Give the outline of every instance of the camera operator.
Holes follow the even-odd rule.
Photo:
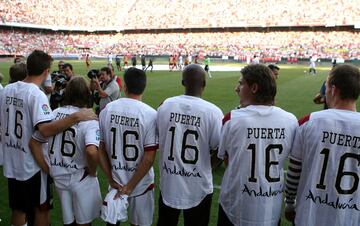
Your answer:
[[[92,91],[97,90],[99,97],[99,112],[103,109],[105,108],[106,104],[107,104],[119,98],[120,94],[120,90],[118,85],[116,81],[112,75],[111,69],[107,67],[103,67],[102,69],[101,67],[99,74],[99,78],[95,77],[91,77],[91,84],[92,82],[91,89]]]
[[[74,75],[73,71],[73,67],[71,64],[67,63],[63,64],[60,68],[60,61],[59,64],[59,71],[60,72],[56,71],[51,74],[51,79],[54,83],[54,86],[53,91],[50,97],[50,106],[52,110],[53,110],[59,107],[63,99],[63,97],[67,82],[71,80],[71,79]]]
[[[63,71],[67,78],[66,80],[68,81],[72,80],[71,79],[74,75],[73,70],[73,66],[71,64],[67,63],[65,63],[62,68]]]

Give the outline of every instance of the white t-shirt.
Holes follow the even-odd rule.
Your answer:
[[[3,90],[0,96],[0,104],[1,108],[0,112],[1,128],[2,133],[1,135],[4,163],[4,175],[8,178],[12,178],[23,181],[28,179],[40,170],[40,169],[33,157],[28,145],[31,137],[35,130],[35,126],[40,123],[53,120],[53,115],[49,105],[48,100],[44,93],[34,84],[20,81],[15,83],[7,85]]]
[[[259,64],[260,62],[260,61],[259,57],[255,57],[252,62],[254,64]]]
[[[86,155],[86,146],[92,145],[99,146],[100,138],[100,130],[98,121],[92,120],[78,123],[58,134],[49,138],[48,145],[49,150],[48,153],[50,161],[50,173],[56,180],[56,177],[73,174],[86,167],[87,166]],[[66,117],[71,114],[79,111],[79,108],[71,106],[66,106],[55,109],[53,113],[56,121]]]
[[[222,111],[215,105],[197,97],[183,95],[166,99],[158,109],[158,115],[157,124],[159,132],[159,149],[161,154],[159,162],[161,187],[160,186],[163,202],[168,206],[178,209],[188,209],[197,206],[203,199],[207,195],[213,192],[211,165],[210,156],[210,150],[214,150],[218,148],[221,128],[221,122],[223,115]]]
[[[179,64],[182,65],[183,63],[183,58],[180,54],[179,59]]]
[[[121,195],[119,198],[115,199],[114,198],[118,191],[115,189],[111,189],[107,194],[104,200],[101,210],[101,218],[106,222],[111,224],[115,224],[120,221],[121,222],[127,222],[128,212],[127,210],[129,205],[128,200],[128,196],[126,195]]]
[[[311,58],[310,61],[310,68],[315,68],[316,66],[316,58]]]
[[[220,203],[229,219],[234,225],[269,226],[277,226],[280,219],[284,186],[284,165],[290,151],[293,139],[298,122],[294,115],[274,106],[251,105],[247,107],[238,109],[232,111],[224,117],[218,156],[220,158],[224,158],[227,153],[229,162],[222,181],[220,197]]]
[[[158,137],[156,129],[156,111],[146,104],[140,101],[128,98],[122,98],[108,104],[104,110],[100,114],[100,119],[101,141],[104,142],[111,166],[112,170],[112,175],[115,181],[125,186],[133,176],[139,164],[142,160],[145,151],[155,151],[158,147]],[[130,196],[134,196],[142,194],[150,185],[154,183],[154,172],[152,167],[137,185]]]
[[[301,162],[301,172],[296,199],[296,215],[295,224],[301,226],[315,225],[319,226],[336,225],[356,226],[360,225],[360,191],[359,186],[360,164],[360,113],[343,110],[331,109],[313,113],[302,121],[303,124],[298,128],[290,156],[295,160]]]

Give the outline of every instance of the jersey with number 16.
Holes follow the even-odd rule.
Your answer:
[[[108,104],[105,109],[100,112],[100,120],[101,142],[105,142],[105,146],[111,165],[113,179],[122,185],[126,185],[135,173],[138,166],[142,160],[142,157],[146,151],[156,151],[158,147],[158,138],[156,128],[156,111],[146,104],[138,100],[127,98],[122,98]],[[136,196],[142,194],[150,185],[154,183],[154,172],[152,167],[146,175],[145,175],[132,192],[130,196]]]

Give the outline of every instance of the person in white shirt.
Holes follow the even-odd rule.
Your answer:
[[[29,142],[36,129],[44,137],[48,137],[56,134],[75,124],[82,120],[93,119],[97,116],[90,110],[85,110],[75,113],[64,119],[52,122],[53,115],[49,105],[48,99],[39,87],[48,75],[51,65],[52,57],[42,51],[36,50],[27,57],[27,68],[28,76],[23,80],[9,85],[4,88],[0,97],[0,103],[1,107],[0,111],[1,131],[1,137],[4,162],[3,168],[4,176],[8,178],[9,194],[9,205],[12,210],[11,225],[27,225],[26,213],[35,211],[35,225],[48,225],[48,208],[41,208],[42,204],[47,205],[48,203],[41,203],[41,177],[40,168],[48,173],[48,166],[45,161],[43,154],[42,145],[38,145],[39,148],[30,150],[29,146]]]
[[[108,179],[111,186],[118,189],[118,195],[127,195],[128,197],[130,215],[129,220],[132,225],[151,225],[153,221],[154,207],[154,175],[153,164],[158,146],[158,137],[156,127],[156,111],[151,107],[141,101],[146,85],[146,75],[144,71],[133,67],[126,70],[124,74],[124,89],[125,97],[119,99],[108,104],[100,114],[100,129],[101,133],[100,150],[100,164]]]
[[[313,56],[310,58],[309,73],[310,74],[316,75],[316,60],[317,60],[315,56]]]
[[[158,109],[157,124],[159,135],[159,143],[160,157],[159,161],[160,175],[160,183],[159,213],[158,226],[174,226],[178,224],[180,212],[183,211],[185,226],[192,225],[203,226],[208,225],[209,221],[210,211],[213,189],[210,151],[218,149],[221,126],[221,122],[223,115],[222,111],[215,105],[202,99],[201,97],[205,88],[206,82],[206,73],[203,68],[199,65],[192,64],[185,67],[182,74],[182,83],[185,88],[185,94],[178,96],[169,98],[164,101]]]
[[[113,59],[113,55],[110,53],[109,53],[107,58],[108,60],[108,66],[109,68],[112,64]]]
[[[94,120],[77,123],[64,131],[49,138],[49,149],[47,153],[50,164],[50,174],[54,180],[56,189],[58,193],[62,208],[63,221],[64,225],[90,225],[93,220],[99,216],[102,201],[99,184],[96,174],[96,168],[98,160],[98,148],[100,140],[100,135],[99,122]],[[63,102],[64,106],[56,109],[53,113],[56,121],[66,117],[71,114],[77,112],[88,105],[90,90],[88,85],[83,77],[74,76],[68,83],[66,89]]]
[[[184,62],[183,64],[183,57],[180,53],[178,60],[178,64],[179,70],[182,70]]]
[[[258,64],[245,66],[241,71],[241,77],[235,90],[240,98],[240,109],[233,110],[224,117],[220,143],[218,157],[225,160],[228,165],[224,175],[221,187],[218,220],[218,226],[280,226],[281,209],[284,186],[284,172],[285,162],[288,157],[297,125],[297,118],[293,115],[273,105],[276,93],[276,81],[271,71],[266,65]]]
[[[252,61],[252,64],[259,64],[260,63],[260,59],[259,56],[255,55]]]
[[[13,65],[12,65],[9,70],[9,83],[13,83],[19,81],[21,81],[26,78],[27,74],[26,64],[24,63],[18,63]],[[2,167],[3,163],[3,154],[1,142],[1,130],[0,133],[0,164]],[[0,88],[0,96],[1,94],[2,88],[1,90]]]
[[[326,226],[330,225],[343,226],[360,226],[360,191],[359,187],[360,161],[359,141],[360,137],[360,115],[355,108],[360,92],[360,72],[357,67],[345,64],[336,66],[331,70],[326,82],[326,99],[329,109],[312,113],[299,120],[300,125],[297,130],[290,156],[286,182],[286,201],[285,216],[290,221],[295,221],[295,226]]]

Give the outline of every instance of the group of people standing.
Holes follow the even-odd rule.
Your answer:
[[[128,68],[124,74],[124,97],[109,103],[100,113],[98,122],[91,109],[84,109],[87,95],[91,92],[85,80],[75,76],[66,87],[65,105],[52,112],[46,97],[38,87],[48,74],[53,59],[43,51],[34,51],[27,59],[28,75],[25,80],[6,86],[0,95],[1,145],[4,156],[4,175],[8,178],[10,207],[12,211],[11,225],[27,225],[27,213],[35,209],[35,225],[49,225],[46,191],[45,174],[49,173],[54,180],[61,201],[64,225],[90,225],[102,209],[101,216],[108,225],[117,225],[128,218],[131,225],[152,225],[154,212],[154,172],[153,165],[158,151],[159,157],[160,193],[157,226],[176,226],[182,211],[185,226],[205,226],[209,224],[213,192],[212,163],[223,160],[227,166],[221,186],[217,224],[221,226],[233,225],[270,226],[279,226],[284,192],[286,197],[285,217],[297,226],[345,225],[356,226],[360,224],[359,201],[359,181],[360,163],[359,138],[360,114],[356,112],[356,103],[360,90],[360,73],[358,68],[350,65],[339,65],[331,70],[326,82],[326,100],[330,109],[309,114],[298,122],[294,115],[274,105],[277,90],[276,79],[270,68],[261,64],[248,65],[242,69],[235,91],[239,98],[240,107],[224,115],[219,107],[201,98],[206,86],[206,71],[198,64],[187,65],[182,72],[183,95],[168,98],[155,110],[141,100],[147,83],[146,74],[142,69]],[[104,172],[109,184],[109,192],[103,203],[95,169],[98,164]],[[286,181],[284,174],[285,163],[290,158]]]

